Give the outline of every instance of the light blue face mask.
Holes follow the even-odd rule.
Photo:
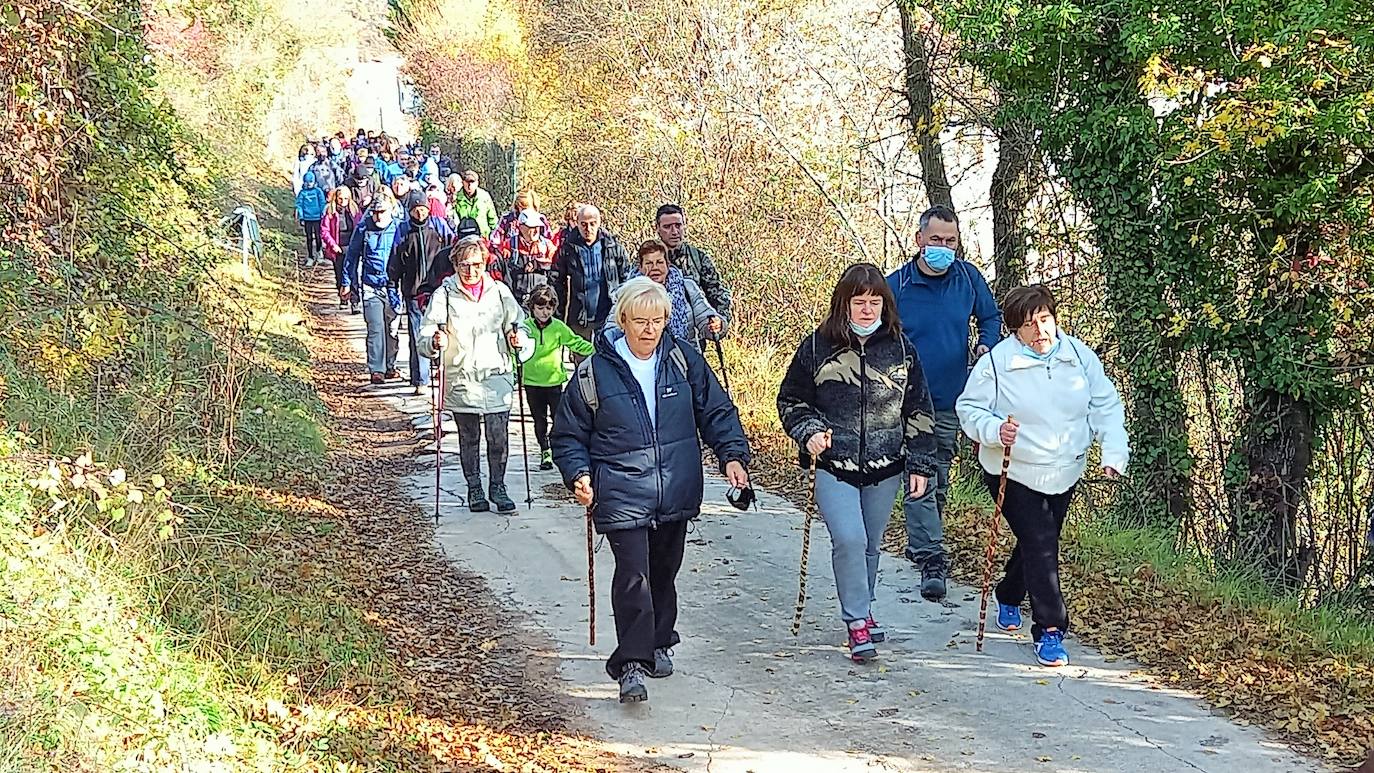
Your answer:
[[[850,325],[851,330],[856,336],[863,337],[871,336],[882,326],[882,318],[880,317],[868,326],[861,326],[851,320]]]
[[[955,251],[951,248],[945,246],[929,245],[924,248],[923,257],[929,268],[937,272],[942,272],[949,268],[955,260]]]

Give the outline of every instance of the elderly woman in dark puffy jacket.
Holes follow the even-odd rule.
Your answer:
[[[933,405],[916,350],[902,331],[894,299],[882,272],[870,263],[850,265],[832,292],[829,314],[817,330],[802,341],[781,384],[776,404],[785,432],[800,445],[803,466],[816,459],[815,500],[832,539],[832,563],[843,620],[847,627],[851,659],[864,663],[876,656],[875,644],[886,637],[871,615],[881,544],[898,490],[905,480],[908,496],[921,497],[936,469]]]
[[[666,677],[673,673],[669,649],[678,643],[676,577],[683,558],[687,522],[700,514],[704,480],[701,458],[701,439],[713,449],[732,487],[748,487],[749,448],[736,409],[699,352],[665,332],[672,304],[663,286],[641,276],[621,286],[612,313],[620,329],[609,329],[596,336],[596,352],[581,363],[559,406],[550,438],[555,462],[578,501],[591,508],[595,529],[606,536],[616,561],[611,590],[618,645],[606,663],[607,674],[620,682],[620,702],[646,701],[645,676]]]

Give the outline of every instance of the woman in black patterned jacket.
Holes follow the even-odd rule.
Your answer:
[[[851,659],[864,663],[877,655],[874,643],[886,638],[871,614],[882,537],[905,472],[906,491],[912,498],[921,496],[936,470],[933,406],[915,347],[902,332],[893,297],[882,271],[870,263],[850,265],[833,291],[829,314],[816,331],[801,342],[782,383],[776,403],[785,432],[801,446],[801,463],[808,466],[813,455],[817,458],[816,503],[832,537],[832,561],[842,616],[848,630]]]

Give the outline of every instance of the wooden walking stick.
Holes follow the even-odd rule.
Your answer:
[[[586,536],[588,576],[589,622],[589,646],[595,646],[596,640],[596,613],[595,590],[594,547],[593,522],[592,511],[594,506],[589,504],[586,508]]]
[[[994,508],[985,558],[985,570],[983,576],[979,618],[976,640],[976,651],[981,653],[983,649],[988,601],[993,570],[995,551],[1006,491],[1012,449],[1011,445],[1006,445],[1004,449],[997,496]],[[1009,415],[1006,421],[1014,423],[1014,418]]]
[[[806,600],[807,577],[809,558],[811,526],[816,508],[816,478],[817,456],[812,454],[808,471],[810,500],[810,506],[805,514],[799,570],[799,590],[791,630],[793,637],[798,636],[803,616]],[[828,440],[831,432],[827,430],[826,435]]]

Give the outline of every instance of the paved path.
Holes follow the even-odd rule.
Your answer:
[[[604,545],[597,554],[598,646],[587,646],[585,541],[582,510],[572,502],[541,497],[516,515],[470,514],[447,492],[437,537],[452,560],[487,578],[496,594],[555,641],[557,650],[539,655],[557,659],[567,692],[586,701],[586,731],[612,750],[687,770],[717,773],[887,770],[902,771],[1003,771],[1019,769],[1079,773],[1191,771],[1261,773],[1323,770],[1256,731],[1211,714],[1204,702],[1134,675],[1131,663],[1110,661],[1070,639],[1073,666],[1052,671],[1035,665],[1027,637],[990,632],[984,655],[973,651],[978,601],[974,590],[954,584],[947,607],[920,600],[917,574],[903,561],[884,557],[875,612],[890,632],[879,661],[856,667],[845,656],[823,524],[815,524],[809,614],[798,638],[790,636],[802,516],[779,496],[763,494],[759,511],[740,515],[726,504],[723,480],[708,479],[704,516],[693,528],[680,581],[682,645],[676,649],[677,675],[649,683],[649,703],[622,707],[601,663],[615,645],[608,593],[613,557]],[[376,393],[427,427],[426,402],[393,385]],[[516,501],[525,499],[518,424],[513,422],[509,487]],[[417,500],[433,507],[433,469],[426,456],[409,484]],[[465,493],[455,449],[446,450],[443,486],[451,492]],[[555,473],[530,472],[536,497],[546,485],[560,485]],[[350,329],[361,330],[362,317],[348,317]]]

